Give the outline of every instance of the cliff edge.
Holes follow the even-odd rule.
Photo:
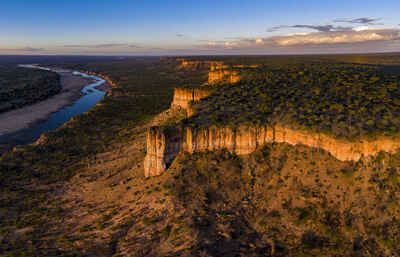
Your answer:
[[[279,143],[286,143],[292,145],[302,145],[322,150],[327,152],[340,161],[357,161],[364,157],[374,156],[382,151],[392,153],[396,152],[400,147],[400,141],[382,137],[375,140],[360,140],[352,142],[343,139],[339,139],[323,134],[297,130],[292,129],[277,125],[277,126],[262,125],[262,126],[221,127],[213,126],[202,128],[185,127],[181,128],[173,128],[153,127],[147,131],[147,154],[145,164],[146,176],[153,176],[161,174],[179,153],[181,151],[192,153],[198,152],[215,151],[225,149],[232,153],[239,155],[246,155],[252,153],[259,147],[265,144],[274,142]]]

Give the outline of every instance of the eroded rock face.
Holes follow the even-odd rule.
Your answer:
[[[180,62],[181,60],[181,64],[178,67],[178,69],[188,69],[195,70],[202,69],[206,69],[216,65],[223,65],[223,62],[221,61],[191,61],[183,59],[179,59]]]
[[[191,110],[189,107],[189,103],[192,101],[197,101],[208,96],[211,92],[207,90],[203,89],[183,88],[175,88],[174,90],[174,94],[173,101],[171,105],[172,109],[177,107],[182,108],[188,111],[188,114]]]
[[[214,151],[212,150],[226,149],[233,153],[240,155],[245,155],[252,152],[259,146],[269,142],[287,143],[293,145],[301,144],[309,147],[318,148],[326,151],[333,155],[336,159],[343,161],[357,161],[363,156],[372,156],[382,151],[395,153],[400,147],[400,140],[389,138],[381,137],[375,140],[371,140],[361,139],[354,142],[342,139],[337,139],[331,136],[323,134],[291,129],[281,126],[263,126],[255,127],[243,126],[236,128],[218,128],[213,126],[199,130],[190,128],[186,128],[185,135],[184,150],[191,152],[198,152],[207,150]]]
[[[210,70],[208,76],[208,84],[213,84],[218,82],[222,82],[235,83],[241,80],[241,76],[239,74],[239,70],[242,69],[252,69],[257,68],[260,66],[256,64],[252,65],[235,65],[231,66],[223,64],[224,63],[217,63],[210,66]]]
[[[182,146],[183,139],[182,138],[183,134],[181,129],[173,127],[152,127],[148,129],[146,138],[147,152],[144,162],[145,177],[160,175],[164,171],[166,170],[169,165],[181,150]]]
[[[238,71],[230,70],[224,70],[220,69],[222,70],[213,70],[209,71],[208,78],[208,82],[209,84],[213,84],[217,82],[223,82],[235,83],[239,81],[240,79],[239,73]]]
[[[396,140],[382,137],[375,140],[366,140],[362,139],[352,142],[347,140],[334,138],[328,135],[297,130],[292,129],[281,126],[270,127],[271,126],[241,126],[236,128],[228,127],[219,127],[213,126],[205,128],[197,128],[187,127],[179,130],[179,132],[157,135],[150,131],[147,136],[152,138],[148,139],[148,150],[151,156],[157,156],[157,160],[155,166],[158,168],[153,172],[148,172],[145,174],[159,174],[164,171],[166,166],[162,162],[163,160],[172,161],[181,149],[191,153],[197,152],[210,151],[214,151],[225,149],[238,155],[246,155],[251,153],[264,144],[274,142],[296,145],[300,144],[310,147],[321,149],[326,151],[339,160],[344,161],[357,161],[361,158],[375,155],[381,151],[393,153],[397,151],[400,147],[400,140]],[[157,136],[162,140],[161,144]],[[181,135],[174,134],[181,133]]]

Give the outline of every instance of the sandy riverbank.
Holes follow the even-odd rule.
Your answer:
[[[94,81],[77,75],[73,75],[72,72],[59,72],[61,79],[62,90],[60,93],[45,100],[25,107],[0,114],[0,135],[14,132],[29,127],[42,120],[46,120],[51,113],[55,112],[64,107],[70,105],[80,97],[82,88]],[[106,91],[108,89],[108,85],[104,85],[97,89]]]

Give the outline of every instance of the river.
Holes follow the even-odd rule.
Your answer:
[[[72,104],[50,114],[47,120],[41,121],[28,128],[23,129],[10,133],[0,135],[0,155],[2,150],[9,148],[16,145],[20,145],[34,142],[44,133],[56,129],[68,121],[75,116],[86,112],[102,99],[106,93],[95,88],[106,82],[105,80],[99,77],[79,72],[73,71],[72,74],[95,80],[94,82],[86,86],[82,90],[82,96]],[[70,72],[72,71],[57,69],[50,69],[48,68],[30,65],[20,65],[21,67],[42,69],[59,73],[66,72]]]

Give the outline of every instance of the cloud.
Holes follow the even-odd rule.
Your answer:
[[[179,37],[184,37],[186,35],[179,33],[177,33],[176,36]]]
[[[71,48],[110,48],[114,47],[127,46],[127,44],[124,44],[115,43],[111,44],[103,44],[85,45],[78,45],[80,44],[73,45],[65,45],[62,47]]]
[[[264,40],[261,38],[257,38],[255,42],[257,44],[264,44]]]
[[[357,44],[376,41],[391,41],[400,39],[399,29],[387,28],[385,29],[371,28],[370,25],[382,25],[377,23],[375,23],[381,19],[362,17],[364,18],[346,19],[336,19],[332,22],[339,23],[359,24],[359,26],[337,26],[333,24],[317,25],[298,24],[294,25],[282,25],[273,27],[267,30],[270,32],[288,28],[293,29],[307,29],[314,30],[314,32],[304,33],[298,33],[281,36],[268,37],[263,39],[263,43],[270,41],[276,45],[281,47],[301,45],[321,45],[344,44]]]
[[[281,36],[273,36],[253,38],[241,38],[237,40],[225,41],[207,41],[203,40],[204,44],[192,46],[192,51],[205,52],[211,54],[215,53],[234,54],[241,53],[260,54],[293,53],[340,53],[363,52],[398,51],[400,46],[395,43],[400,41],[400,29],[369,29],[365,28],[355,30],[343,31],[313,32],[300,34],[299,33]]]
[[[131,44],[127,45],[128,47],[133,48],[142,48],[144,47],[140,46],[134,44]]]
[[[199,42],[204,42],[206,43],[213,42],[217,44],[223,44],[228,41],[224,40],[196,40]],[[245,38],[241,38],[239,39],[243,39]]]
[[[267,30],[268,32],[272,32],[280,30],[286,28],[304,28],[314,30],[321,32],[340,31],[348,31],[352,29],[351,27],[346,27],[330,25],[331,24],[325,25],[309,25],[298,24],[294,25],[282,25],[273,27]]]
[[[297,24],[295,25],[281,25],[270,28],[266,31],[271,32],[272,32],[287,28],[301,28],[314,30],[320,32],[344,31],[349,31],[353,29],[353,27],[347,26],[336,26],[332,24],[318,25],[301,24]],[[348,23],[352,24],[373,25],[384,25],[381,23],[376,23],[382,19],[378,18],[369,18],[363,17],[361,18],[350,19],[346,18],[341,18],[333,20],[334,23]]]
[[[34,52],[43,51],[46,49],[40,48],[24,47],[22,48],[17,48],[9,49],[11,48],[5,49],[0,49],[0,51],[11,52]]]
[[[336,19],[332,22],[341,23],[346,23],[361,24],[378,25],[382,25],[382,23],[376,23],[376,22],[381,20],[380,18],[376,19],[377,18],[370,18],[362,17],[364,18],[348,19],[347,18],[341,19]]]
[[[350,31],[338,32],[323,32],[311,33],[306,35],[302,35],[282,36],[271,38],[275,43],[280,46],[306,45],[315,44],[333,44],[356,43],[361,43],[371,41],[386,41],[399,39],[399,34],[398,30],[387,29],[385,30],[374,30],[369,30]]]

